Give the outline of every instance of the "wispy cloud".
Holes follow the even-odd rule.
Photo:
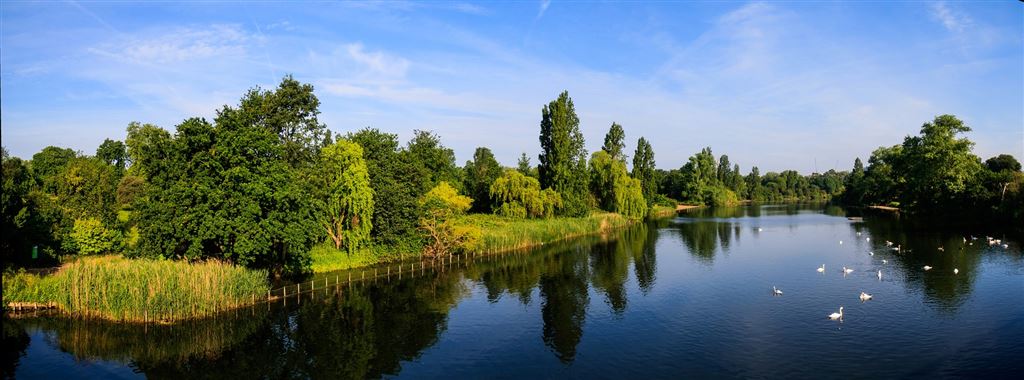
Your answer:
[[[236,25],[213,25],[208,27],[198,28],[190,28],[182,27],[173,29],[161,34],[146,38],[134,38],[124,41],[116,41],[89,50],[99,54],[126,59],[137,63],[164,64],[195,60],[201,60],[215,57],[220,58],[245,55],[246,51],[245,45],[251,37]]]
[[[945,2],[940,1],[932,4],[931,9],[932,17],[939,21],[947,30],[954,32],[962,32],[964,29],[972,24],[972,19],[968,16],[964,14],[956,12],[947,6]]]
[[[539,5],[539,10],[536,19],[541,19],[549,7],[551,2],[551,0],[541,0],[540,4]]]

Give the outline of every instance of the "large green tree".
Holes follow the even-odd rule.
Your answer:
[[[563,202],[562,214],[570,216],[584,216],[589,212],[588,197],[588,173],[586,159],[585,141],[579,129],[579,120],[568,92],[564,91],[554,100],[542,108],[542,114],[540,140],[542,152],[539,156],[539,179],[543,188],[552,188],[561,195]]]
[[[465,174],[465,186],[469,195],[473,200],[473,205],[471,210],[475,212],[487,212],[491,210],[493,204],[493,200],[490,195],[490,190],[491,184],[502,174],[503,169],[489,149],[485,147],[478,147],[475,151],[472,160],[467,161],[464,168]]]
[[[53,179],[70,161],[78,156],[76,152],[70,149],[51,146],[47,146],[39,152],[34,154],[30,163],[30,167],[37,181],[39,181],[43,188],[52,192],[56,185]]]
[[[914,208],[923,209],[935,209],[943,204],[960,200],[967,194],[966,190],[975,181],[981,167],[980,159],[971,152],[974,143],[964,137],[958,139],[957,135],[972,131],[969,127],[952,115],[939,115],[931,122],[923,124],[919,136],[909,136],[905,138],[902,147],[901,158],[896,169],[904,174],[906,191],[902,195],[904,203]]]
[[[630,217],[640,218],[646,215],[647,203],[643,196],[640,181],[629,176],[624,163],[614,158],[604,150],[593,152],[589,163],[591,172],[591,191],[598,203],[599,207],[607,211],[617,212]]]
[[[291,166],[296,167],[312,163],[322,147],[330,143],[330,131],[318,120],[320,103],[311,84],[302,83],[287,74],[273,91],[256,88],[249,90],[238,106],[238,117],[247,118],[239,121],[246,124],[265,128],[279,137],[282,158]]]
[[[323,175],[313,182],[317,184],[316,210],[317,220],[337,249],[345,248],[350,255],[369,239],[372,226],[372,218],[374,206],[373,192],[363,157],[363,149],[356,143],[341,139],[332,144],[322,148],[318,169]]]
[[[417,222],[422,214],[417,200],[428,190],[430,172],[406,150],[400,150],[397,135],[383,132],[374,128],[365,128],[343,137],[362,146],[371,186],[374,190],[374,206],[372,235],[384,244],[393,244],[415,237]]]
[[[282,115],[282,108],[253,106],[264,103],[266,97],[281,98],[292,92],[270,94],[254,90],[243,98],[239,107],[226,106],[218,111],[214,124],[195,117],[179,124],[174,137],[149,127],[129,127],[128,151],[144,153],[137,158],[132,156],[133,167],[140,166],[138,173],[144,173],[147,184],[147,199],[139,210],[140,239],[136,253],[144,255],[193,259],[218,258],[249,266],[270,268],[276,273],[304,270],[308,262],[308,250],[320,237],[307,186],[303,186],[301,173],[295,168],[312,166],[312,162],[299,162],[306,154],[296,154],[296,145],[281,137],[279,124],[269,120],[298,120],[311,113],[304,109],[295,109],[297,116]],[[282,104],[289,104],[288,99],[276,99]]]
[[[96,152],[96,157],[114,168],[119,175],[123,173],[128,163],[128,158],[126,145],[123,142],[109,139],[105,139],[103,143],[98,148]]]
[[[428,173],[428,183],[431,188],[443,181],[457,189],[463,189],[461,170],[456,166],[454,151],[444,146],[441,142],[440,136],[430,131],[415,130],[413,138],[409,142],[406,149],[416,162],[424,166]]]
[[[559,194],[550,188],[541,190],[538,179],[523,174],[517,170],[508,169],[498,178],[494,181],[489,190],[491,196],[495,201],[493,208],[495,214],[513,218],[544,218],[553,216],[555,211],[561,205],[561,198]]]
[[[658,190],[658,185],[657,172],[655,166],[654,152],[652,147],[648,141],[643,137],[639,137],[636,149],[633,159],[632,177],[638,179],[641,184],[643,196],[648,202],[652,202]]]

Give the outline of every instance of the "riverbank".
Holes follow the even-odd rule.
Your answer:
[[[269,288],[267,271],[248,269],[220,262],[187,263],[180,261],[129,259],[113,256],[82,258],[64,265],[52,275],[39,275],[23,272],[4,272],[3,277],[3,304],[6,308],[13,303],[27,303],[53,305],[62,313],[80,317],[87,317],[126,322],[172,321],[205,317],[251,303],[253,299],[265,296]]]
[[[589,216],[580,218],[558,217],[543,219],[513,219],[490,214],[471,214],[458,217],[456,224],[461,227],[480,228],[480,238],[477,245],[471,249],[475,252],[492,253],[523,249],[581,236],[606,232],[613,229],[624,227],[636,222],[617,213],[595,212]],[[312,263],[311,268],[314,273],[319,273],[359,268],[420,257],[418,249],[411,243],[407,246],[393,247],[370,247],[361,249],[350,255],[329,245],[318,245],[311,253]],[[675,210],[668,207],[656,208],[652,212],[666,216],[674,214]]]

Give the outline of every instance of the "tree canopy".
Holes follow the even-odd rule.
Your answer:
[[[582,216],[588,214],[588,176],[585,143],[583,136],[579,129],[579,120],[568,92],[564,91],[554,100],[542,108],[542,114],[540,139],[542,151],[539,157],[539,180],[543,188],[551,188],[559,193],[563,201],[562,214],[570,216]]]

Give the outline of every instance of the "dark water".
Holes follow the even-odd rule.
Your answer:
[[[601,237],[591,237],[409,278],[385,280],[342,288],[339,295],[327,291],[292,302],[244,310],[217,319],[174,326],[130,326],[49,318],[5,320],[3,324],[4,375],[22,378],[355,378],[400,377],[421,378],[880,378],[1014,378],[1024,371],[1024,262],[1019,241],[1009,241],[1009,249],[986,244],[985,231],[942,230],[914,227],[885,216],[866,217],[864,222],[847,220],[842,209],[807,206],[765,206],[699,211]],[[825,317],[844,305],[842,322]],[[886,239],[903,246],[902,254],[885,247]],[[863,290],[875,299],[863,303],[857,298]],[[972,234],[980,239],[964,244],[963,237]],[[782,296],[771,295],[772,285],[784,291]],[[843,265],[855,270],[844,277]]]

